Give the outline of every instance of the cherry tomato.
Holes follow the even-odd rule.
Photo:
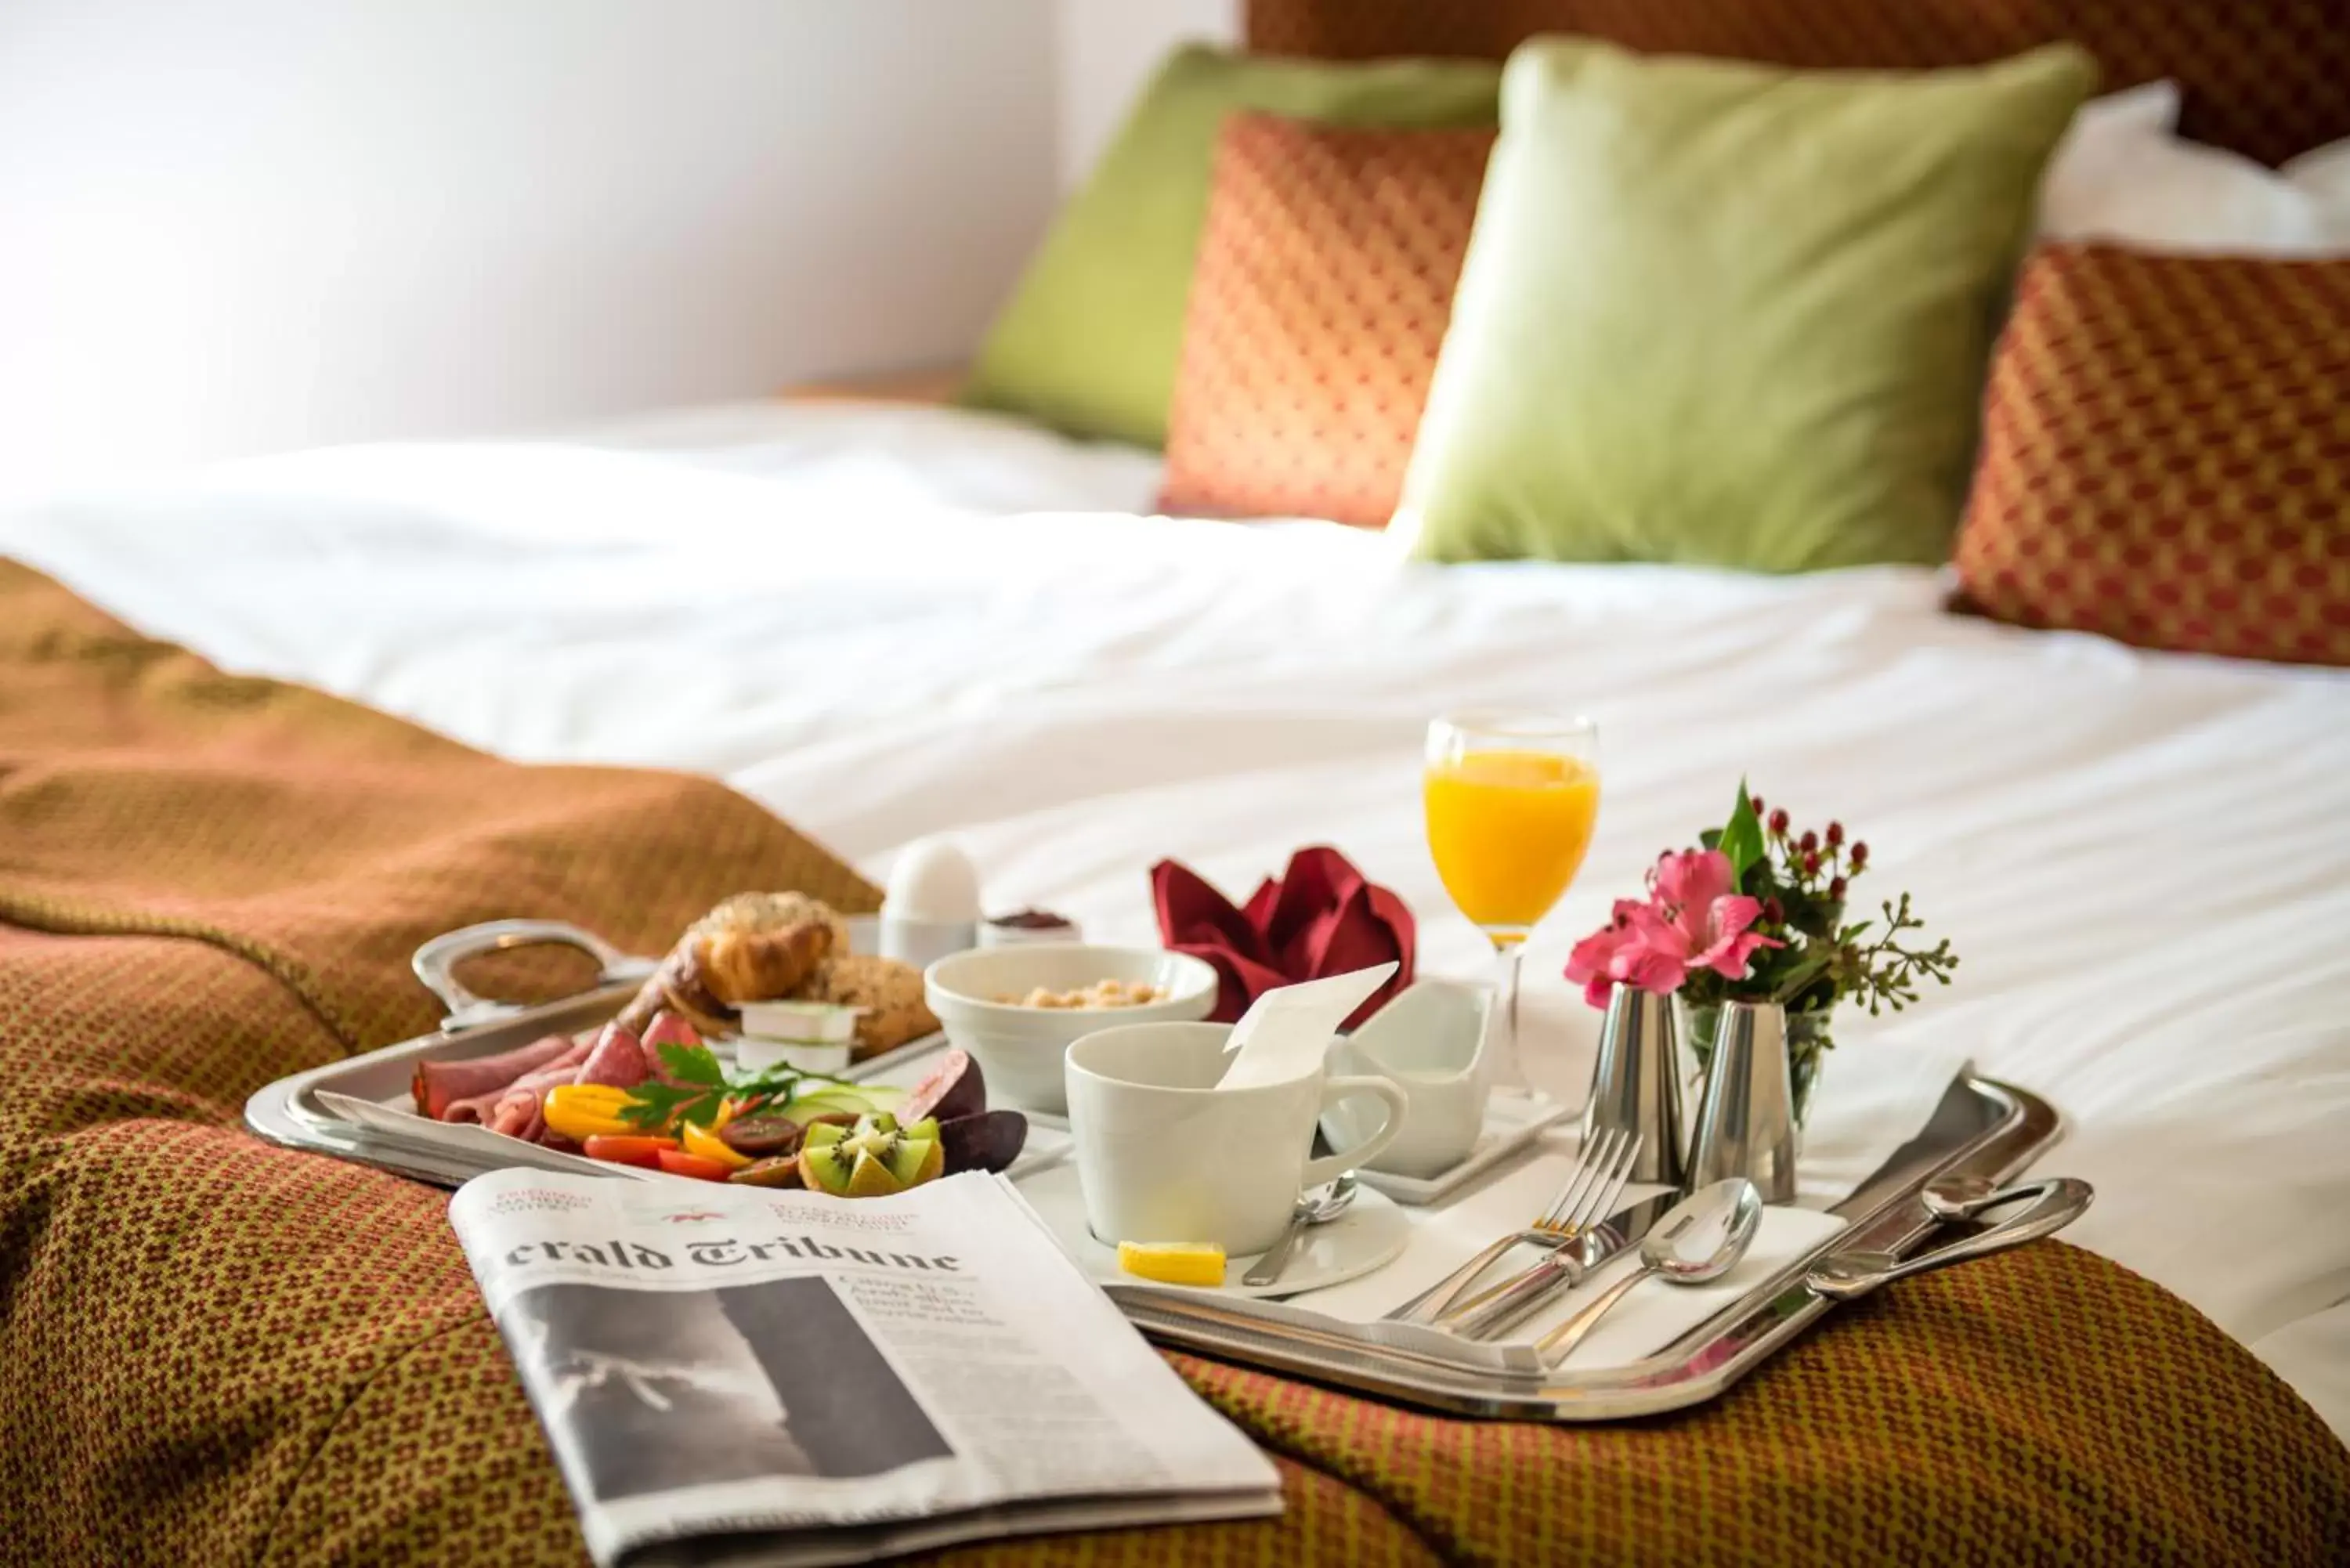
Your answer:
[[[658,1155],[664,1150],[676,1150],[681,1147],[678,1139],[668,1137],[606,1134],[590,1136],[582,1144],[583,1152],[591,1158],[658,1169]]]
[[[729,1173],[725,1166],[715,1160],[673,1149],[660,1149],[657,1154],[658,1168],[667,1173],[709,1181],[724,1182]]]

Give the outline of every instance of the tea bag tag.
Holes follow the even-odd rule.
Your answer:
[[[1232,1029],[1226,1049],[1226,1070],[1216,1087],[1237,1089],[1292,1081],[1316,1072],[1339,1025],[1397,971],[1399,964],[1390,961],[1357,971],[1269,991],[1260,995]]]

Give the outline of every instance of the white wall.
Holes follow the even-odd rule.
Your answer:
[[[1060,172],[1064,189],[1073,188],[1083,180],[1159,59],[1176,42],[1195,39],[1234,45],[1241,36],[1243,0],[1063,0],[1060,36]]]
[[[0,490],[128,467],[349,439],[493,431],[760,391],[814,372],[945,362],[964,355],[1048,218],[1057,188],[1060,5],[1045,0],[0,0]]]

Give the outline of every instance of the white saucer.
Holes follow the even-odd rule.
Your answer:
[[[1383,1266],[1401,1253],[1410,1235],[1409,1220],[1393,1202],[1367,1186],[1359,1188],[1351,1205],[1340,1218],[1306,1230],[1279,1279],[1272,1285],[1252,1287],[1240,1282],[1256,1256],[1227,1258],[1225,1283],[1221,1288],[1167,1285],[1142,1280],[1119,1269],[1116,1248],[1096,1240],[1087,1226],[1076,1165],[1069,1160],[1016,1179],[1016,1188],[1087,1275],[1100,1285],[1248,1297],[1285,1295],[1346,1282]]]
[[[1441,1203],[1505,1158],[1531,1145],[1545,1131],[1576,1113],[1575,1109],[1544,1095],[1497,1089],[1490,1097],[1478,1141],[1460,1162],[1429,1178],[1418,1178],[1366,1168],[1357,1173],[1360,1180],[1403,1204],[1418,1207]]]

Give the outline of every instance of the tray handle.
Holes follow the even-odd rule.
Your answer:
[[[569,945],[588,953],[599,964],[598,984],[640,981],[654,971],[655,961],[623,953],[585,929],[557,920],[510,919],[482,922],[437,936],[416,949],[411,963],[415,974],[450,1009],[441,1024],[446,1033],[473,1028],[523,1010],[523,1004],[499,1002],[475,995],[456,978],[453,968],[464,960],[488,952],[547,942]]]
[[[2074,1178],[2054,1178],[1985,1191],[1990,1184],[1968,1182],[1964,1190],[1945,1193],[1930,1186],[1924,1196],[1928,1210],[1939,1219],[1960,1219],[2021,1200],[2024,1209],[1977,1233],[1905,1260],[1885,1251],[1861,1251],[1839,1252],[1822,1261],[1808,1272],[1804,1282],[1814,1293],[1836,1301],[1853,1300],[1889,1282],[2003,1251],[2049,1236],[2064,1228],[2088,1208],[2094,1194],[2089,1183]]]

